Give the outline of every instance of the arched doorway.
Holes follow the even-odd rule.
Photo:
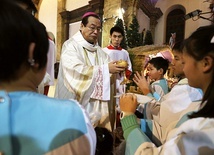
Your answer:
[[[168,14],[166,24],[166,43],[170,42],[169,41],[170,36],[171,38],[171,33],[176,33],[176,41],[182,40],[184,39],[185,29],[185,20],[183,20],[183,15],[184,17],[185,13],[183,10],[179,9],[175,9],[173,10]]]

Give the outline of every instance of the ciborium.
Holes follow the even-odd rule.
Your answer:
[[[126,73],[124,70],[123,73],[122,73],[124,78],[123,81],[119,84],[121,85],[125,85],[130,83],[133,82],[126,77]],[[117,60],[117,64],[121,67],[124,67],[126,70],[128,67],[128,62],[125,60],[119,60],[118,62]]]

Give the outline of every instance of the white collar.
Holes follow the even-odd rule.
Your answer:
[[[93,52],[96,51],[98,46],[99,46],[98,43],[94,44],[91,44],[84,39],[80,31],[78,31],[72,38],[79,44],[81,45],[88,50]]]

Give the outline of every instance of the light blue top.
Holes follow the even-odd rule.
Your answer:
[[[0,151],[7,155],[11,154],[15,154],[30,155],[35,154],[37,155],[46,153],[67,143],[77,139],[81,136],[88,133],[86,122],[82,110],[76,101],[72,100],[61,100],[48,97],[37,93],[24,91],[8,93],[4,91],[0,91]]]
[[[152,93],[147,94],[147,96],[154,97],[158,102],[161,98],[161,97],[168,93],[169,91],[167,80],[164,78],[161,79],[156,81],[151,84],[151,87]]]

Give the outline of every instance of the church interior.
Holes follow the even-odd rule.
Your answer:
[[[174,74],[173,69],[173,46],[177,43],[184,40],[200,27],[214,24],[214,0],[149,0],[72,0],[32,0],[36,7],[37,11],[35,14],[35,18],[45,25],[49,39],[49,48],[47,62],[47,67],[50,63],[49,53],[51,53],[52,64],[51,69],[54,73],[54,82],[45,86],[44,81],[48,73],[47,68],[45,76],[40,84],[44,95],[53,98],[67,99],[67,98],[76,100],[81,104],[83,109],[88,112],[89,122],[93,130],[99,122],[99,123],[107,128],[113,138],[112,144],[115,150],[123,150],[126,145],[120,145],[125,141],[122,126],[123,111],[122,111],[119,103],[122,99],[123,95],[131,94],[140,95],[135,98],[137,106],[131,114],[139,118],[143,115],[144,105],[153,101],[161,103],[159,99],[165,99],[163,96],[168,94],[177,83],[183,78],[185,78],[189,87],[188,82],[184,72],[182,78]],[[124,50],[129,60],[116,59],[114,64],[124,63],[120,71],[110,72],[110,64],[114,61],[107,52],[103,49],[112,46],[112,50]],[[149,70],[151,63],[156,70],[161,71],[149,61],[158,57],[164,59],[167,64],[166,72],[162,70],[160,79],[150,79]],[[153,94],[155,91],[151,84],[164,79],[167,91],[157,100]],[[122,42],[117,46],[113,46],[110,29],[115,26],[120,27],[124,33],[121,33]],[[139,84],[135,81],[137,76],[141,75],[148,87],[149,93],[144,93]],[[87,12],[89,12],[89,16],[98,21],[96,26],[92,21],[92,26],[87,26],[89,18],[88,17],[85,25],[81,23],[83,16]],[[91,42],[84,35],[84,31],[83,27],[91,33],[98,33]],[[93,122],[90,112],[95,114],[100,110],[100,118]],[[119,77],[123,80],[120,84],[122,92],[118,93],[118,82],[116,78]],[[55,94],[64,94],[69,94],[65,98],[61,98]],[[101,115],[105,108],[105,118],[101,120]],[[138,99],[144,96],[144,100],[141,105]],[[67,42],[70,38],[72,38],[73,43]],[[60,63],[62,57],[66,63]],[[126,71],[130,71],[129,77],[127,77]],[[84,106],[92,104],[93,108]],[[74,89],[70,84],[74,81]],[[103,124],[108,122],[108,128]],[[81,60],[74,61],[74,57]],[[74,66],[70,65],[70,62],[74,62]],[[95,107],[95,103],[102,107]],[[45,94],[45,89],[47,89],[48,94]],[[141,124],[141,122],[137,122],[135,125]],[[143,113],[137,114],[138,110]],[[36,88],[39,93],[39,86]],[[82,92],[87,93],[82,96]],[[63,86],[64,90],[60,91]],[[71,50],[71,47],[76,50]],[[66,52],[61,52],[66,49]],[[85,99],[87,100],[80,99],[81,97]],[[131,66],[130,70],[127,68]]]

